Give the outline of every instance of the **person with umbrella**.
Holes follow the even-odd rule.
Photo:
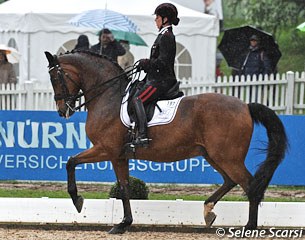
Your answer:
[[[249,40],[250,40],[250,45],[248,51],[246,55],[242,60],[241,74],[246,76],[248,75],[252,76],[254,75],[258,76],[259,74],[263,74],[263,75],[272,73],[272,68],[270,60],[268,56],[265,52],[260,46],[260,40],[257,35],[252,35]]]
[[[1,50],[0,48],[0,84],[13,83],[17,83],[17,80],[15,72],[12,63],[8,62],[7,55],[6,56],[7,52],[6,50]]]
[[[125,48],[117,41],[114,38],[112,33],[109,29],[105,28],[99,32],[99,43],[92,46],[91,49],[93,51],[100,54],[105,55],[111,59],[116,62],[118,61],[118,56],[123,56],[126,52]]]
[[[251,26],[243,26],[235,28],[226,29],[219,45],[218,44],[218,48],[222,54],[228,65],[230,67],[236,72],[236,75],[244,74],[248,74],[252,76],[255,74],[266,74],[275,73],[277,68],[277,64],[282,55],[279,46],[274,38],[270,33],[266,32],[259,28]],[[241,72],[241,67],[243,69]]]
[[[138,71],[143,71],[147,73],[144,79],[144,83],[138,89],[132,99],[133,108],[136,115],[136,120],[138,128],[138,134],[136,140],[131,143],[135,146],[147,147],[150,140],[147,134],[147,120],[144,105],[163,96],[168,90],[174,86],[177,82],[174,70],[174,66],[176,51],[176,44],[175,37],[172,30],[172,25],[178,25],[179,21],[177,8],[172,3],[162,3],[154,10],[156,27],[159,29],[159,33],[151,49],[150,59],[141,59],[136,67]]]

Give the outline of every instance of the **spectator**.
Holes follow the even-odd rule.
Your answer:
[[[249,76],[253,77],[254,76],[258,77],[261,73],[263,75],[272,73],[271,61],[265,52],[260,46],[260,40],[257,35],[252,35],[249,40],[250,40],[250,45],[248,51],[246,55],[243,59],[241,67],[241,75]],[[258,86],[251,86],[250,90],[249,101],[252,101],[254,95],[254,100],[255,102],[259,102],[262,100],[258,98]],[[240,93],[240,88],[239,90],[239,95]]]
[[[120,44],[123,46],[126,51],[126,53],[122,56],[118,56],[118,64],[124,69],[128,69],[128,68],[133,66],[134,62],[134,57],[132,53],[130,51],[130,45],[128,41],[126,41],[120,40]]]
[[[221,65],[220,63],[216,63],[216,77],[223,77],[224,74],[223,73],[221,70],[220,64]]]
[[[203,0],[204,4],[204,13],[216,16],[219,20],[219,16],[215,2],[215,0]]]
[[[219,52],[217,52],[216,55],[216,77],[221,76],[221,78],[224,74],[221,70],[221,64],[223,57],[223,55]]]
[[[89,40],[87,36],[88,35],[80,35],[77,40],[77,43],[73,50],[89,50]]]
[[[17,83],[17,80],[15,72],[13,68],[13,64],[12,64],[9,62],[8,62],[6,54],[7,54],[5,50],[0,50],[0,84],[13,83]]]
[[[252,76],[254,75],[258,76],[259,74],[263,74],[263,75],[272,73],[272,69],[270,60],[264,50],[264,49],[260,48],[258,36],[254,35],[252,35],[249,40],[250,40],[250,44],[249,49],[245,57],[243,58],[241,68],[241,74],[246,76],[248,75]]]
[[[207,14],[216,16],[216,17],[219,21],[220,32],[221,31],[223,31],[223,22],[222,5],[221,0],[203,0],[204,8],[204,13]]]
[[[127,52],[126,51],[122,45],[114,39],[112,32],[109,29],[105,28],[99,32],[99,43],[95,45],[92,46],[91,49],[93,51],[100,54],[105,55],[111,59],[116,62],[118,61],[118,56],[121,56],[125,54]]]

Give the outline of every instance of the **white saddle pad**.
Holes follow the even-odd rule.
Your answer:
[[[166,100],[158,101],[157,103],[161,110],[161,112],[157,106],[155,109],[154,114],[151,121],[149,122],[148,123],[148,127],[153,126],[167,124],[171,122],[174,118],[180,102],[181,100],[184,96],[181,97],[176,99],[170,100]],[[130,93],[126,94],[122,101],[120,116],[122,123],[127,127],[129,127],[134,124],[130,120],[127,110],[127,106],[128,104],[127,100]]]

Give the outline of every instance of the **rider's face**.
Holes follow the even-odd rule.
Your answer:
[[[162,17],[158,15],[156,15],[155,20],[156,25],[158,29],[160,29],[162,25]]]

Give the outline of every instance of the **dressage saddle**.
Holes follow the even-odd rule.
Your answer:
[[[181,91],[179,89],[180,82],[178,81],[177,83],[164,94],[160,97],[159,98],[144,105],[145,110],[148,123],[152,118],[154,114],[155,108],[156,106],[161,112],[161,110],[158,106],[157,102],[163,100],[171,100],[177,98],[178,98],[184,95],[185,94]],[[129,118],[130,116],[131,121],[135,122],[136,117],[135,113],[134,113],[132,105],[131,100],[136,92],[137,88],[145,82],[141,81],[135,81],[130,87],[128,102],[128,107],[127,107]]]

